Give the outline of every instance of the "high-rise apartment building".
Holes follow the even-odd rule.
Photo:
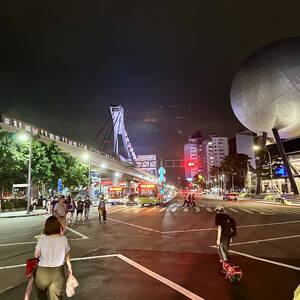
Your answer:
[[[197,173],[202,171],[202,164],[200,160],[200,154],[202,151],[202,147],[203,139],[201,131],[199,131],[194,134],[188,138],[188,144],[184,144],[184,159],[186,163],[190,162],[194,162],[195,166],[193,167],[185,166],[185,177],[186,179],[191,178],[197,174]]]
[[[222,163],[224,159],[228,154],[228,138],[226,137],[219,137],[214,135],[210,135],[208,139],[204,140],[202,144],[202,151],[200,152],[200,156],[199,160],[201,161],[202,167],[202,175],[207,179],[205,180],[210,180],[210,172],[211,168],[216,166],[219,167]]]

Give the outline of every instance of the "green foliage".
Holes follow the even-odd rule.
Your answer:
[[[264,198],[264,200],[270,200],[268,201],[273,200],[274,200],[274,195],[266,195]]]
[[[2,201],[1,202],[1,209],[9,209],[22,208],[26,208],[27,206],[27,201],[22,199],[17,199],[19,200]]]
[[[247,193],[240,193],[238,197],[242,198],[249,197],[250,197],[250,194],[246,192]]]
[[[205,183],[206,185],[205,178],[200,174],[196,174],[193,178],[192,182],[195,186],[196,185],[201,188],[205,188]]]
[[[84,165],[74,158],[69,153],[63,152],[53,141],[49,144],[34,140],[32,144],[32,183],[42,183],[47,189],[51,188],[56,190],[58,183],[58,179],[61,178],[64,186],[73,187],[77,187],[81,185],[87,185],[88,181],[88,167]],[[7,132],[0,132],[0,185],[6,189],[10,190],[13,183],[25,183],[27,180],[29,151],[28,143],[20,143],[16,140],[15,135]]]
[[[231,188],[233,184],[235,188],[242,188],[245,186],[246,178],[248,167],[248,162],[250,158],[248,155],[239,153],[237,154],[233,154],[225,156],[224,160],[221,166],[220,167],[216,167],[212,169],[211,174],[213,173],[217,178],[219,176],[224,173],[227,179],[227,188]]]

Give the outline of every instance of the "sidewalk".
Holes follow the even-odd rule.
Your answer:
[[[36,216],[45,215],[49,214],[44,210],[46,209],[36,209],[35,211],[30,213],[31,214],[27,214],[27,210],[15,211],[1,212],[0,216],[0,220],[2,218],[10,218],[25,217]]]
[[[270,200],[265,200],[262,198],[254,197],[256,198],[248,198],[244,197],[246,198],[238,198],[238,201],[250,202],[255,203],[266,204],[280,206],[286,206],[286,205]],[[289,207],[300,207],[300,201],[299,197],[287,197],[287,200],[292,202],[292,204],[290,205],[287,206]],[[204,197],[217,200],[223,200],[223,196],[207,194],[204,195]]]

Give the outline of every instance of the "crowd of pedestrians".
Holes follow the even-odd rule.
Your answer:
[[[92,202],[87,194],[84,200],[82,200],[82,197],[78,197],[76,204],[75,200],[70,195],[68,196],[61,195],[60,197],[56,196],[49,196],[48,199],[43,199],[43,208],[50,214],[57,217],[64,225],[68,224],[73,223],[73,217],[76,210],[76,221],[78,220],[82,221],[84,213],[85,219],[89,219],[90,210]]]

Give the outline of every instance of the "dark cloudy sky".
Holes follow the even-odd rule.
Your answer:
[[[256,49],[275,40],[300,35],[300,19],[296,1],[248,1],[156,0],[56,1],[36,1],[11,0],[0,2],[1,31],[0,64],[0,111],[9,113],[37,125],[89,143],[96,134],[97,130],[108,116],[109,104],[122,104],[127,112],[127,130],[137,153],[155,153],[169,159],[181,157],[183,153],[183,145],[189,135],[200,129],[205,134],[213,132],[230,137],[237,131],[243,128],[232,113],[229,96],[231,81],[239,65]]]

